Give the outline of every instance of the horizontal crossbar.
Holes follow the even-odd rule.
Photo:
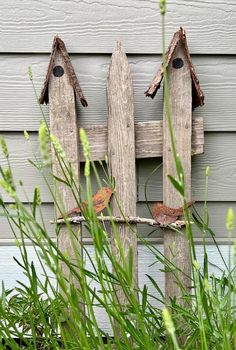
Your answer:
[[[151,121],[147,122],[139,122],[135,123],[135,138],[136,154],[136,158],[140,159],[141,158],[162,157],[163,151],[163,125],[162,121]],[[83,127],[86,131],[90,146],[91,156],[91,160],[104,160],[107,154],[108,150],[108,134],[107,125],[80,125],[80,127]],[[203,117],[193,119],[192,125],[192,155],[200,154],[204,152],[204,138]],[[79,146],[79,157],[81,162],[85,161],[83,153],[83,149],[81,143]]]

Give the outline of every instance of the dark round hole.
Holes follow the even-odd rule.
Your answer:
[[[184,65],[184,60],[183,62],[182,58],[175,58],[172,62],[172,64],[173,68],[178,69],[182,68]]]
[[[61,77],[64,73],[64,70],[62,66],[55,66],[53,70],[53,75],[57,77]]]

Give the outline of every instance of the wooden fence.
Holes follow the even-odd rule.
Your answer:
[[[107,82],[107,97],[108,119],[107,125],[81,125],[75,109],[76,97],[80,100],[83,106],[87,107],[87,102],[82,92],[64,44],[57,36],[54,40],[48,70],[40,99],[41,103],[49,103],[50,125],[51,132],[59,141],[72,165],[74,172],[79,178],[80,172],[80,164],[84,159],[78,135],[79,128],[83,127],[86,131],[90,144],[92,160],[103,160],[108,154],[110,171],[115,180],[115,190],[123,212],[132,225],[136,226],[139,222],[154,223],[158,224],[156,219],[136,218],[136,172],[135,159],[142,158],[163,157],[163,192],[164,203],[167,207],[176,208],[181,206],[181,198],[167,179],[167,174],[175,175],[175,169],[170,141],[166,109],[163,107],[163,121],[134,122],[134,102],[132,78],[128,60],[120,42],[118,42],[112,55]],[[186,196],[191,201],[191,156],[203,153],[204,140],[203,119],[199,118],[192,119],[192,109],[203,104],[204,97],[200,88],[189,54],[184,30],[181,28],[174,36],[166,55],[170,98],[174,131],[177,150],[182,162],[185,174]],[[168,227],[164,227],[164,252],[166,257],[190,275],[189,251],[186,236],[175,232]],[[137,238],[132,229],[122,221],[120,211],[114,199],[111,199],[111,208],[113,215],[117,220],[118,229],[126,257],[131,245],[133,249],[134,271],[133,282],[138,284],[138,265]],[[165,277],[166,283],[166,296],[178,296],[180,291],[173,274],[167,272]],[[163,68],[161,66],[145,94],[154,98],[163,78]],[[62,182],[58,187],[67,211],[76,206],[73,197]],[[60,248],[68,251],[73,260],[73,250],[64,225],[60,234],[59,240]],[[53,171],[56,176],[63,177],[54,156],[53,161]],[[119,260],[119,254],[114,243],[111,232],[111,243],[115,255]],[[179,278],[187,289],[189,283],[185,276],[180,274]],[[125,303],[125,298],[122,292],[118,290],[120,303]],[[162,211],[162,220],[168,220],[168,212]],[[83,240],[81,236],[78,244],[82,244]],[[81,219],[77,224],[81,225]]]

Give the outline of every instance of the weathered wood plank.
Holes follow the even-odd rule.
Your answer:
[[[170,98],[171,114],[171,119],[174,135],[176,150],[179,155],[184,172],[185,184],[185,194],[187,202],[191,200],[191,172],[192,118],[192,81],[186,55],[185,56],[184,45],[180,42],[175,49],[167,69],[168,81],[168,90]],[[167,298],[177,297],[181,303],[185,304],[182,298],[182,288],[187,292],[189,288],[189,276],[191,276],[191,269],[189,248],[189,244],[186,235],[172,231],[174,230],[165,229],[164,234],[164,256],[175,265],[183,270],[186,274],[178,273],[178,279],[182,286],[180,288],[175,276],[172,272],[165,272],[165,294]],[[170,132],[170,127],[167,108],[165,108],[163,119],[163,202],[167,207],[176,208],[181,207],[182,203],[180,195],[169,180],[168,175],[174,177],[178,177],[172,147]],[[183,67],[175,67],[174,62],[175,59],[182,60]]]
[[[25,129],[29,131],[36,131],[42,118],[27,72],[28,65],[32,64],[36,88],[40,93],[48,62],[48,55],[22,55],[2,55],[0,59],[0,118],[2,131],[20,131]],[[194,56],[193,60],[205,97],[206,105],[193,111],[193,116],[204,117],[204,127],[206,131],[236,131],[236,120],[235,116],[236,104],[235,94],[236,78],[235,70],[236,64],[236,56]],[[72,62],[89,104],[85,110],[78,102],[77,111],[80,116],[80,122],[84,124],[106,124],[106,78],[110,57],[106,55],[72,55]],[[140,122],[162,120],[162,92],[158,93],[154,100],[145,97],[144,92],[161,62],[161,57],[156,55],[131,55],[129,61],[133,76],[135,107],[135,121]],[[48,106],[43,106],[46,116],[48,115]]]
[[[60,75],[54,74],[54,69],[52,72],[50,77],[48,90],[49,94],[50,131],[57,139],[61,145],[67,158],[70,162],[74,177],[75,180],[79,181],[80,170],[80,166],[78,144],[78,120],[76,115],[75,102],[75,95],[73,86],[71,84],[67,69],[61,53],[58,49],[55,54],[54,67],[59,66],[64,69],[64,74]],[[81,246],[82,240],[82,236],[81,225],[71,225],[75,235],[71,234],[66,227],[67,226],[62,224],[58,238],[58,245],[60,250],[67,253],[71,260],[76,260],[79,255],[82,257],[82,250]],[[64,208],[66,212],[77,206],[77,202],[72,193],[72,189],[61,182],[54,182],[54,190],[57,203],[63,204],[62,211]],[[68,174],[63,164],[59,162],[53,144],[52,145],[52,166],[53,174],[62,179],[66,179],[64,173]],[[66,265],[63,262],[62,269],[65,276],[70,280],[70,273]],[[76,252],[74,246],[75,242],[71,241],[76,238],[77,243]],[[57,206],[56,211],[57,215],[62,215]],[[75,285],[79,286],[78,281],[75,281]]]
[[[158,121],[156,122],[153,121],[149,122],[143,122],[135,123],[135,154],[136,158],[140,158],[161,157],[163,152],[163,135],[162,121]],[[106,155],[108,154],[107,141],[108,134],[106,125],[80,125],[85,129],[90,144],[91,158],[93,160],[104,160]],[[204,145],[204,139],[203,118],[197,118],[193,120],[192,135],[192,155],[199,154],[203,153]],[[80,153],[80,161],[85,161],[84,156],[82,150],[82,146],[79,147]]]
[[[41,3],[39,8],[37,0],[9,0],[7,5],[2,1],[0,5],[0,12],[2,16],[0,30],[2,37],[0,48],[2,52],[50,52],[52,36],[57,32],[69,45],[70,52],[111,53],[114,41],[119,37],[125,44],[128,53],[160,53],[162,49],[161,44],[161,21],[157,3],[152,0],[143,1],[135,0],[105,0],[80,2],[79,6],[73,1],[47,0]],[[226,54],[236,54],[235,38],[236,32],[236,5],[234,1],[223,2],[219,0],[188,1],[182,0],[178,1],[170,0],[168,3],[166,20],[167,40],[169,40],[173,32],[182,24],[187,28],[191,52],[195,53]]]
[[[225,223],[228,208],[233,207],[236,211],[236,202],[209,202],[208,205],[210,221],[210,227],[213,231],[217,239],[220,243],[223,242],[227,243],[228,237],[226,230]],[[50,221],[55,219],[54,207],[52,203],[46,203],[42,205],[42,210],[46,227],[51,237],[56,237],[55,226],[49,223]],[[138,225],[137,231],[140,236],[145,237],[149,240],[154,241],[163,242],[163,230],[159,228],[150,235],[154,228],[144,225]],[[9,225],[6,218],[0,216],[0,244],[6,243],[7,241],[13,245],[15,244],[15,240],[13,234]],[[141,217],[151,218],[146,202],[138,202],[137,205],[137,215]],[[193,227],[194,237],[197,242],[202,242],[202,233],[195,227]],[[194,206],[201,217],[203,217],[203,202],[198,202],[194,204]],[[92,242],[90,234],[83,227],[83,239],[86,243],[88,242]],[[210,236],[208,236],[207,240],[210,244],[211,241]],[[155,203],[149,202],[150,208]],[[236,238],[236,231],[233,233]]]
[[[135,156],[135,141],[134,118],[134,105],[132,79],[128,61],[122,46],[121,42],[117,42],[117,45],[112,55],[111,63],[108,76],[107,85],[108,124],[108,154],[111,176],[114,177],[116,198],[114,195],[111,200],[111,210],[114,216],[123,215],[136,216],[136,179]],[[135,229],[135,225],[117,224],[117,232],[112,232],[111,239],[111,243],[113,251],[118,262],[123,265],[119,248],[117,244],[117,240],[116,235],[119,234],[120,242],[124,256],[128,264],[130,263],[130,254],[132,253],[131,257],[133,266],[133,285],[136,286],[138,282],[138,260],[137,241]],[[116,290],[117,298],[120,304],[123,305],[128,301],[121,287],[118,286]]]
[[[78,126],[75,108],[75,100],[73,87],[71,86],[61,54],[57,52],[54,65],[63,67],[65,73],[61,76],[56,76],[52,73],[50,78],[49,87],[49,104],[50,126],[50,131],[57,139],[65,152],[67,158],[71,164],[76,177],[79,177],[79,165],[80,165],[78,153]],[[57,195],[60,195],[63,200],[66,212],[67,211],[76,206],[76,200],[74,199],[70,188],[62,183],[57,183],[58,187],[57,191]],[[64,179],[63,171],[52,146],[52,153],[53,173],[60,178]],[[58,212],[59,216],[60,212]]]

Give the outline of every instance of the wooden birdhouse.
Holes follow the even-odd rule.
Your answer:
[[[54,135],[61,145],[65,153],[66,157],[69,161],[73,170],[74,176],[79,179],[80,171],[80,158],[78,137],[79,123],[79,119],[76,113],[75,103],[77,97],[83,106],[87,107],[87,102],[81,89],[69,56],[64,43],[60,38],[56,36],[53,41],[52,49],[48,67],[44,84],[39,101],[41,104],[45,103],[49,103],[50,131],[52,135]],[[54,195],[62,201],[66,212],[75,207],[77,203],[69,187],[62,182],[56,182]],[[66,228],[66,224],[61,226],[59,238],[59,246],[62,251],[66,251],[73,260],[74,251],[71,245],[70,236]],[[54,151],[54,147],[52,145],[52,162],[53,174],[58,178],[65,179],[62,169],[58,161]],[[75,231],[79,241],[83,238],[77,233],[81,231],[76,226]],[[65,274],[69,273],[64,265],[61,267],[65,270]],[[57,216],[61,216],[61,210],[57,210]],[[78,250],[82,246],[78,243]],[[80,253],[82,256],[82,248]]]
[[[204,96],[202,91],[193,66],[189,52],[185,32],[182,27],[174,35],[166,54],[166,66],[167,72],[168,90],[170,101],[171,116],[174,135],[177,152],[180,157],[184,172],[185,182],[185,193],[187,200],[191,201],[191,157],[193,153],[193,131],[192,110],[199,106],[203,106],[204,102]],[[180,196],[169,180],[168,175],[176,176],[176,169],[172,151],[168,122],[167,109],[164,104],[163,115],[163,203],[166,207],[177,208],[182,205]],[[189,285],[189,281],[186,275],[191,276],[189,257],[189,250],[186,235],[175,233],[166,228],[164,235],[164,244],[165,256],[187,273],[181,276],[182,283],[187,289]],[[154,98],[161,85],[164,74],[163,63],[145,94],[150,97]],[[169,297],[178,296],[180,291],[175,279],[171,273],[167,273],[166,280],[166,290]],[[197,118],[202,127],[203,122],[202,118]],[[203,142],[202,149],[199,153],[203,153]]]
[[[41,92],[40,98],[39,100],[40,104],[49,103],[49,85],[51,78],[61,83],[62,79],[56,79],[64,76],[63,80],[66,80],[73,89],[75,94],[79,99],[81,103],[84,107],[87,107],[87,102],[80,87],[79,82],[77,78],[68,53],[64,43],[58,36],[55,36],[53,42],[49,63],[43,88]]]
[[[169,73],[169,79],[173,78],[176,74],[182,75],[182,72],[190,71],[187,75],[189,76],[185,79],[190,81],[192,95],[192,109],[204,105],[204,96],[202,91],[193,65],[191,59],[187,43],[186,36],[184,29],[181,26],[180,30],[175,33],[173,37],[169,47],[166,53],[166,65],[169,72],[173,71],[173,77]],[[144,93],[149,97],[154,98],[159,88],[160,88],[164,73],[163,64],[158,71],[154,79],[149,86],[148,90]]]
[[[64,43],[57,35],[53,41],[52,49],[47,70],[46,76],[41,94],[39,100],[41,104],[45,103],[49,103],[50,131],[59,141],[66,154],[67,158],[71,163],[75,176],[79,177],[79,169],[80,163],[78,145],[78,117],[76,114],[75,102],[77,97],[83,106],[87,107],[87,102],[81,89],[69,56]],[[76,203],[68,187],[61,183],[59,186],[58,190],[61,195],[67,211],[74,207]],[[52,147],[53,173],[58,177],[64,178],[60,167],[56,159]]]

